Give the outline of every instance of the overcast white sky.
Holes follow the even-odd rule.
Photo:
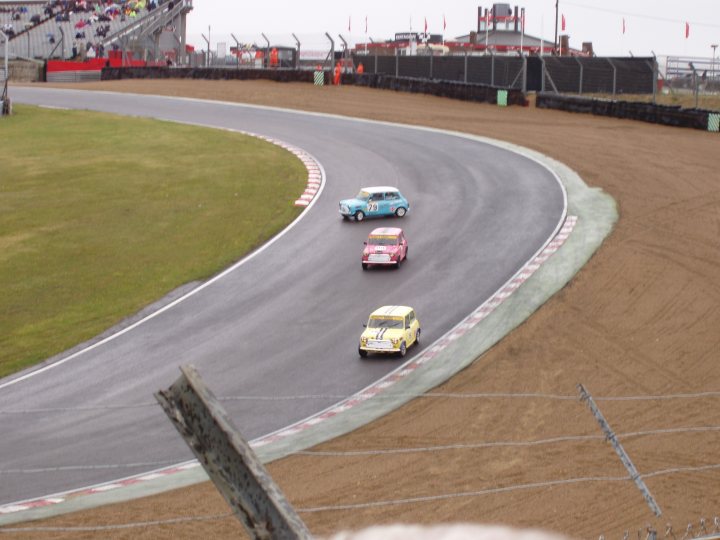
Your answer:
[[[349,2],[318,0],[279,0],[247,2],[240,0],[193,0],[194,9],[188,17],[188,42],[200,49],[206,49],[206,43],[202,36],[209,37],[212,50],[216,49],[218,42],[226,42],[228,47],[235,44],[232,34],[241,42],[266,43],[260,34],[265,33],[273,44],[295,44],[291,32],[298,36],[304,50],[327,48],[328,40],[323,35],[328,32],[339,46],[339,33],[351,44],[366,42],[366,35],[377,41],[392,38],[395,33],[410,30],[423,31],[426,17],[430,33],[443,33],[443,15],[447,25],[444,33],[447,41],[476,29],[477,6],[490,7],[493,3],[462,0],[369,0]],[[580,48],[583,41],[592,41],[596,55],[607,56],[650,55],[652,50],[658,55],[712,57],[712,44],[720,44],[720,0],[559,0],[559,12],[565,16],[571,47]],[[525,0],[508,3],[526,8],[526,33],[553,41],[555,24],[555,0]],[[685,38],[685,22],[690,25],[690,36]],[[720,46],[715,55],[720,59]],[[623,17],[626,30],[622,33]],[[365,34],[365,18],[368,28]]]

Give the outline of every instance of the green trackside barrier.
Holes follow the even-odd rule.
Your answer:
[[[314,84],[319,86],[323,86],[324,84],[324,72],[318,70],[314,72]]]
[[[507,102],[508,94],[507,90],[498,90],[497,95],[497,105],[500,106],[507,106]]]
[[[708,116],[708,131],[713,132],[720,132],[720,114],[716,113],[710,113]]]

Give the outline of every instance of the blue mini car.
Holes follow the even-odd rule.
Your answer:
[[[364,187],[354,198],[341,200],[339,204],[339,211],[344,219],[348,219],[353,218],[357,221],[363,221],[366,217],[387,216],[394,215],[398,217],[403,217],[409,209],[409,203],[397,188],[385,186]]]

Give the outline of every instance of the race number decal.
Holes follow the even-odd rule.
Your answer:
[[[370,202],[369,204],[368,202],[368,211],[370,212],[374,212],[378,211],[378,203],[374,202]]]

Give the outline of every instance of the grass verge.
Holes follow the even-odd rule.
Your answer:
[[[121,117],[93,112],[53,110],[19,105],[14,107],[14,115],[0,120],[0,277],[3,295],[0,305],[0,376],[8,375],[67,349],[98,334],[184,283],[209,277],[275,235],[302,211],[292,204],[305,187],[306,169],[292,154],[272,144],[240,134],[152,120]]]

